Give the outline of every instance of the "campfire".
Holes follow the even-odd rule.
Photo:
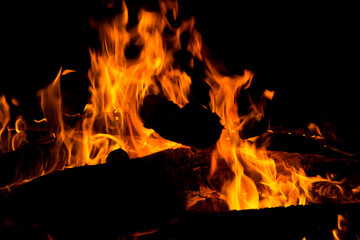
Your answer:
[[[88,27],[99,36],[100,47],[89,48],[90,66],[87,70],[60,66],[53,81],[36,92],[40,116],[31,119],[21,114],[24,104],[14,97],[0,95],[0,174],[2,231],[17,238],[30,237],[36,239],[179,239],[214,237],[227,239],[240,231],[254,239],[355,239],[360,237],[360,205],[359,154],[338,146],[341,142],[330,128],[324,129],[309,121],[306,128],[289,129],[272,125],[267,109],[278,93],[272,89],[258,88],[259,94],[252,94],[257,72],[245,69],[240,73],[229,73],[222,64],[215,60],[196,26],[195,18],[181,16],[178,2],[173,0],[160,0],[156,9],[139,8],[136,22],[133,10],[124,2],[109,1],[105,7],[116,12],[111,18],[89,18]]]

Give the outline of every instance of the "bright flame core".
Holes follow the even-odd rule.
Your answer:
[[[156,134],[153,130],[145,128],[139,114],[139,110],[145,96],[150,93],[159,94],[182,107],[187,103],[190,90],[191,79],[185,72],[173,68],[173,52],[180,49],[179,35],[190,27],[190,23],[183,24],[184,27],[174,30],[174,36],[164,40],[163,33],[165,26],[171,27],[163,14],[141,10],[138,15],[139,21],[138,27],[127,31],[127,8],[123,3],[123,14],[117,17],[113,23],[103,25],[99,28],[103,44],[103,51],[99,53],[91,52],[92,67],[89,71],[91,99],[89,104],[85,108],[86,118],[83,124],[83,132],[90,132],[97,128],[104,128],[109,137],[113,142],[102,158],[112,150],[119,147],[127,151],[131,158],[143,156],[166,149],[176,147],[180,145],[162,138]],[[125,51],[131,40],[141,47],[141,51],[136,59],[126,59]],[[172,48],[167,48],[164,41],[171,42]],[[101,122],[103,126],[93,126],[97,122]],[[162,11],[168,10],[166,5],[162,6]],[[101,137],[96,134],[88,137]],[[177,9],[174,8],[174,15]]]
[[[239,132],[246,121],[259,121],[263,116],[263,111],[264,105],[253,105],[249,114],[245,116],[238,116],[236,98],[241,89],[249,86],[254,75],[249,71],[245,71],[243,76],[235,76],[231,77],[221,76],[214,68],[210,68],[208,81],[212,87],[210,93],[211,102],[210,106],[221,118],[225,128],[218,142],[212,156],[212,164],[210,175],[214,173],[216,169],[218,159],[224,159],[234,174],[234,178],[230,181],[225,183],[222,188],[222,192],[225,196],[229,205],[230,209],[243,210],[241,209],[259,208],[305,204],[309,188],[311,184],[306,179],[305,173],[285,166],[281,166],[282,171],[279,174],[275,161],[267,156],[265,149],[259,149],[250,141],[241,139]],[[264,95],[269,93],[269,91],[265,91]]]

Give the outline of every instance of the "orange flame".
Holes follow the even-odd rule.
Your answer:
[[[5,135],[9,121],[10,121],[10,109],[9,104],[8,104],[4,95],[3,94],[0,98],[0,139],[2,140],[1,143],[0,147],[1,152],[4,152],[9,151],[9,148],[6,143],[8,142],[8,140],[4,140],[2,139],[7,138]]]
[[[11,119],[10,106],[6,100],[5,96],[3,94],[0,98],[0,152],[4,153],[5,152],[13,151],[16,149],[28,139],[25,132],[26,126],[25,122],[21,116],[17,116],[14,126],[11,126]],[[18,106],[18,101],[14,98],[10,100],[14,106]]]
[[[207,81],[211,87],[210,96],[210,108],[219,115],[225,128],[220,137],[213,152],[210,173],[210,178],[217,169],[217,162],[221,159],[225,160],[228,166],[235,175],[232,179],[224,183],[221,192],[225,197],[231,209],[241,210],[246,209],[296,205],[304,205],[308,202],[315,202],[311,192],[314,183],[325,183],[323,189],[319,189],[322,194],[331,196],[327,193],[331,185],[340,189],[338,194],[342,194],[341,182],[336,181],[318,176],[314,177],[308,177],[302,168],[297,169],[291,166],[286,166],[285,163],[277,162],[267,156],[264,146],[257,148],[252,139],[245,140],[240,137],[239,131],[242,130],[245,123],[251,121],[260,121],[264,114],[265,100],[258,103],[252,103],[251,109],[250,113],[244,116],[239,116],[237,111],[238,107],[235,100],[240,90],[248,88],[252,80],[253,74],[245,69],[243,76],[235,76],[229,77],[220,75],[208,61],[207,65],[209,69]],[[274,97],[274,92],[265,90],[263,94],[262,100],[266,98],[270,100]]]
[[[257,149],[254,144],[249,141],[240,138],[239,132],[246,121],[259,121],[263,116],[263,106],[252,106],[252,111],[246,116],[239,117],[237,112],[236,95],[240,92],[241,88],[246,88],[250,85],[253,75],[250,71],[245,71],[243,76],[226,77],[219,74],[212,68],[209,68],[213,71],[208,73],[210,85],[212,86],[210,94],[211,102],[210,106],[222,119],[225,129],[222,134],[213,153],[212,160],[212,166],[210,172],[210,176],[214,173],[219,158],[225,160],[235,176],[231,181],[225,183],[221,191],[226,197],[230,208],[239,210],[244,209],[294,205],[301,204],[305,204],[308,193],[308,189],[311,185],[306,179],[304,171],[301,169],[297,171],[283,165],[281,174],[278,173],[276,164],[274,160],[268,158],[265,149]],[[269,91],[265,91],[265,98],[272,98],[273,94]]]
[[[65,166],[77,166],[87,164],[96,164],[103,163],[110,151],[121,148],[128,152],[131,158],[142,156],[170,148],[175,148],[181,145],[162,138],[151,129],[146,129],[139,115],[139,110],[145,96],[150,93],[159,94],[182,107],[187,103],[190,90],[191,78],[183,71],[173,68],[173,53],[181,48],[179,39],[181,32],[193,28],[193,21],[186,21],[179,29],[173,29],[175,35],[164,40],[163,33],[165,26],[170,26],[165,16],[165,12],[171,8],[175,18],[177,13],[177,3],[161,2],[162,13],[150,12],[143,10],[139,11],[139,24],[133,29],[127,30],[128,12],[124,1],[122,14],[116,17],[112,23],[105,23],[99,26],[103,47],[101,52],[91,51],[91,68],[89,72],[91,98],[84,110],[81,124],[75,127],[70,127],[63,118],[63,111],[60,87],[60,76],[73,73],[68,70],[60,71],[53,83],[46,88],[39,91],[38,95],[41,99],[41,104],[45,117],[51,125],[57,140],[54,155],[58,158],[56,162],[61,162],[60,156],[65,154],[59,154],[65,150],[66,158]],[[143,48],[136,59],[126,59],[125,51],[131,40]],[[199,44],[191,41],[188,46]],[[165,44],[173,46],[168,49]]]
[[[124,0],[122,4],[122,14],[116,16],[112,23],[103,23],[98,25],[102,44],[102,52],[90,51],[91,61],[91,68],[88,73],[90,84],[89,90],[91,97],[82,114],[70,115],[64,112],[60,82],[62,76],[73,74],[74,70],[60,70],[55,79],[50,85],[38,92],[45,119],[36,122],[46,121],[56,138],[56,142],[52,152],[54,160],[47,168],[46,173],[60,168],[103,163],[110,152],[118,148],[124,149],[131,158],[143,156],[166,149],[180,147],[180,144],[164,139],[152,130],[145,128],[139,114],[139,110],[147,94],[158,94],[182,107],[189,102],[191,79],[186,72],[174,66],[174,53],[183,48],[192,54],[192,60],[197,59],[205,63],[207,70],[207,76],[205,80],[210,87],[210,109],[219,115],[225,128],[213,152],[210,175],[216,171],[218,159],[224,159],[235,176],[223,185],[221,192],[225,197],[231,209],[241,209],[258,208],[304,204],[311,199],[310,191],[314,182],[329,180],[318,177],[312,178],[307,177],[303,169],[296,169],[274,161],[268,157],[264,147],[257,148],[251,140],[241,139],[239,133],[247,122],[260,121],[264,114],[265,99],[272,100],[274,91],[265,90],[260,103],[252,103],[250,114],[239,117],[236,99],[241,90],[249,88],[254,74],[246,69],[243,75],[225,76],[218,71],[216,66],[207,59],[204,53],[201,35],[195,28],[195,19],[184,20],[178,28],[172,27],[165,15],[172,12],[175,21],[178,17],[178,5],[176,1],[160,0],[160,13],[141,10],[138,15],[139,21],[138,26],[128,29],[128,12]],[[24,121],[18,117],[15,126],[16,137],[8,135],[10,118],[9,107],[4,96],[0,96],[0,139],[7,144],[0,145],[1,152],[14,149],[27,139],[24,133]],[[137,45],[140,51],[136,58],[128,59],[125,53],[130,43]],[[180,35],[187,30],[190,36],[187,46],[181,46]],[[80,119],[75,126],[68,123],[64,116],[71,118],[76,116]],[[165,28],[171,29],[172,34],[164,34]],[[320,132],[316,128],[317,135],[322,136]]]
[[[346,218],[343,215],[339,214],[337,216],[337,228],[333,229],[332,231],[334,239],[335,240],[341,240],[345,239],[346,233],[348,230],[348,222]]]
[[[106,25],[100,29],[104,43],[103,53],[91,53],[92,65],[89,73],[91,84],[90,90],[92,96],[89,104],[85,106],[85,111],[88,116],[82,126],[88,132],[93,130],[95,122],[101,122],[106,131],[115,142],[110,150],[120,147],[127,151],[130,157],[138,157],[166,149],[176,147],[180,145],[162,138],[156,134],[153,130],[145,128],[139,114],[139,110],[145,96],[150,93],[162,95],[180,106],[184,106],[188,101],[187,97],[190,90],[191,79],[186,73],[172,67],[173,59],[173,52],[179,43],[178,39],[174,40],[174,49],[166,49],[162,34],[165,26],[168,24],[165,17],[158,13],[141,10],[139,14],[139,23],[136,29],[126,30],[127,18],[127,9],[123,3],[123,14],[111,25]],[[128,60],[125,56],[125,50],[131,39],[136,39],[137,43],[142,45],[142,50],[137,59]]]

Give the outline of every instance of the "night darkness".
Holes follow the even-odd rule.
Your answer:
[[[254,71],[255,77],[251,90],[255,96],[264,89],[275,90],[275,96],[268,110],[271,120],[271,125],[289,128],[305,128],[307,123],[313,121],[320,125],[328,123],[335,127],[339,137],[352,142],[359,142],[360,133],[358,108],[359,104],[359,37],[357,33],[359,17],[355,12],[356,7],[343,4],[339,5],[327,3],[323,5],[289,3],[260,5],[253,3],[235,3],[229,0],[217,1],[183,1],[179,2],[180,19],[195,16],[197,30],[201,32],[206,45],[210,50],[214,59],[223,62],[229,73],[241,73],[244,68]],[[60,67],[74,69],[85,73],[90,66],[88,48],[99,48],[97,32],[90,26],[89,19],[102,20],[110,19],[119,9],[120,4],[116,4],[113,9],[106,9],[107,1],[96,0],[86,1],[66,1],[49,1],[44,4],[25,1],[17,1],[3,6],[3,11],[7,13],[3,21],[4,27],[2,57],[5,61],[1,76],[0,93],[19,100],[23,114],[30,118],[39,113],[34,111],[36,104],[36,91],[50,83],[56,75]],[[137,11],[141,5],[151,9],[157,9],[157,1],[126,1],[129,9],[130,23],[135,24],[137,17]],[[86,87],[86,83],[81,81],[71,87],[75,93],[77,88]]]

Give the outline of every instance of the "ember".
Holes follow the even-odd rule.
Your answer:
[[[200,219],[199,230],[206,225],[216,227],[206,219],[208,215],[221,227],[226,228],[221,219],[233,226],[245,223],[247,217],[251,223],[259,213],[264,220],[279,213],[287,219],[292,211],[300,218],[305,218],[300,205],[310,205],[303,208],[308,214],[326,213],[330,207],[312,204],[335,204],[340,210],[325,214],[317,228],[297,220],[299,229],[304,228],[303,232],[288,224],[282,223],[292,229],[297,238],[314,239],[327,232],[325,238],[348,239],[358,235],[359,219],[349,211],[359,212],[360,191],[358,154],[349,153],[336,145],[336,134],[330,131],[325,133],[312,121],[307,128],[296,131],[270,126],[266,108],[276,97],[277,91],[265,89],[256,97],[249,92],[256,79],[256,71],[244,70],[242,74],[229,74],[212,57],[195,25],[194,17],[181,19],[177,0],[159,0],[159,11],[139,10],[137,23],[133,25],[127,3],[109,2],[106,8],[118,7],[120,11],[113,19],[91,19],[90,26],[99,34],[101,49],[90,48],[91,66],[86,74],[75,68],[61,67],[52,83],[37,91],[42,117],[26,121],[20,113],[11,109],[21,109],[18,99],[0,96],[0,172],[0,185],[4,198],[0,198],[6,208],[2,217],[5,231],[10,227],[19,230],[17,221],[24,225],[23,233],[39,237],[66,239],[74,232],[72,237],[103,238],[122,236],[141,238],[150,235],[162,239],[170,238],[182,239],[193,230],[194,219]],[[80,102],[86,102],[80,112],[76,106],[71,106],[74,93],[65,86],[65,81],[85,81],[88,91]],[[338,224],[335,228],[328,218],[337,216]],[[313,150],[304,154],[296,153],[309,146]],[[92,217],[86,218],[88,207],[91,206]],[[230,210],[244,210],[236,217]],[[270,238],[289,237],[282,233]],[[254,239],[262,239],[265,235],[257,234]],[[294,146],[295,153],[285,148]],[[234,232],[229,229],[225,236]],[[244,95],[247,102],[241,103]],[[265,227],[270,230],[274,224]],[[181,225],[185,231],[179,232]]]

